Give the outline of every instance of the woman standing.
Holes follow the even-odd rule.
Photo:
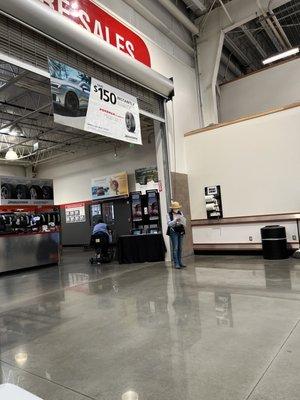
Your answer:
[[[172,245],[173,257],[174,267],[177,269],[185,268],[182,262],[182,244],[185,233],[186,219],[183,214],[180,210],[183,207],[177,202],[172,200],[170,208],[171,209],[167,217],[168,221],[168,229],[167,234],[170,236]]]

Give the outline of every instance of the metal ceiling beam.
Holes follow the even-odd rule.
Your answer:
[[[33,111],[22,116],[11,122],[6,124],[0,128],[0,133],[1,135],[1,130],[5,129],[16,124],[24,119],[25,119],[31,116],[48,107],[52,105],[52,101],[51,103],[46,104],[40,107]]]
[[[4,91],[13,85],[17,82],[19,81],[28,74],[28,71],[24,71],[12,78],[3,85],[0,88],[0,93]]]
[[[283,48],[273,33],[266,21],[261,17],[260,20],[259,18],[260,23],[267,34],[269,38],[277,50],[278,51],[280,52],[283,51]]]
[[[228,35],[225,35],[225,40],[226,42],[233,52],[235,52],[237,55],[247,66],[252,67],[253,65],[251,61],[243,52],[234,42]]]
[[[255,38],[251,32],[243,25],[242,24],[241,28],[244,33],[250,42],[252,43],[255,48],[263,58],[265,58],[267,57],[267,53],[265,51],[261,46],[257,40]]]
[[[172,1],[168,0],[158,0],[160,4],[166,8],[171,15],[172,15],[194,35],[198,35],[199,34],[199,30],[197,26],[182,12],[179,9]]]
[[[261,3],[261,0],[256,0],[258,7],[261,12],[264,19],[269,27],[271,32],[272,32],[271,37],[269,33],[268,34],[273,41],[274,43],[274,45],[276,41],[274,42],[274,38],[272,39],[272,34],[276,38],[280,46],[280,51],[287,49],[287,46],[284,40],[280,34],[277,30],[269,16],[263,7]]]
[[[279,32],[279,33],[285,42],[288,48],[292,48],[292,45],[289,40],[283,29],[272,8],[272,0],[270,0],[268,7],[268,10],[271,16],[271,18],[277,28]]]
[[[207,8],[204,3],[203,0],[190,0],[193,5],[199,9],[200,9],[201,12],[205,12],[207,9]]]
[[[221,60],[227,69],[228,68],[232,73],[232,74],[236,76],[236,77],[241,75],[243,74],[239,67],[233,63],[230,59],[230,57],[227,57],[223,52],[221,55]]]

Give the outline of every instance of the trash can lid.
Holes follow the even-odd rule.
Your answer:
[[[286,237],[286,230],[284,226],[276,225],[269,225],[262,228],[261,229],[261,235],[262,239],[285,239]]]

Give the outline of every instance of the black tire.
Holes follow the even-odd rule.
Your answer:
[[[127,130],[132,133],[135,132],[136,128],[135,118],[134,117],[132,113],[128,112],[127,112],[125,116],[125,121]]]
[[[42,189],[43,194],[43,198],[46,200],[53,200],[53,188],[50,186],[43,186]]]
[[[43,199],[43,192],[40,186],[36,185],[32,185],[29,190],[30,194],[30,197],[32,200],[37,199]]]
[[[66,94],[65,101],[65,108],[69,113],[72,116],[77,116],[79,111],[79,101],[77,95],[73,92],[69,92]]]
[[[18,184],[15,189],[16,194],[16,198],[19,199],[30,199],[30,194],[27,186],[26,185]]]
[[[1,185],[1,198],[4,199],[15,199],[15,193],[16,195],[15,188],[12,184],[6,183],[5,183]]]

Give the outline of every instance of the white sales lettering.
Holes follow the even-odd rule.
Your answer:
[[[60,14],[69,16],[70,15],[70,11],[65,7],[67,6],[69,7],[70,5],[69,0],[57,0],[58,7],[58,11]]]
[[[133,58],[135,58],[135,49],[134,44],[130,41],[125,39],[121,34],[115,33],[113,38],[109,26],[107,26],[102,22],[96,19],[91,18],[87,11],[81,9],[76,6],[76,13],[74,10],[74,6],[71,0],[38,0],[42,3],[48,6],[52,9],[58,12],[62,15],[70,17],[75,21],[77,21],[87,31],[92,33],[99,38],[106,41],[107,43],[112,44],[120,51],[125,52]]]
[[[43,3],[46,4],[51,8],[54,10],[55,9],[54,6],[54,0],[39,0]]]
[[[106,26],[105,29],[106,39],[107,43],[110,43],[110,31],[109,27]]]
[[[104,40],[102,28],[101,24],[97,19],[95,22],[94,30],[94,34],[99,37],[103,40]]]
[[[120,50],[124,51],[125,48],[124,43],[124,39],[125,41],[124,37],[120,36],[122,35],[116,34],[116,47]]]
[[[133,58],[135,58],[134,54],[134,50],[135,50],[134,46],[130,41],[126,41],[126,49],[129,55]]]
[[[81,10],[80,11],[78,16],[83,26],[87,31],[91,32],[90,26],[89,25],[90,21],[90,17],[89,16],[85,11]]]

